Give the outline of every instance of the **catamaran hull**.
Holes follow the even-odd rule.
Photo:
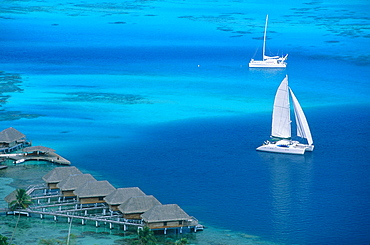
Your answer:
[[[297,154],[301,155],[308,151],[312,152],[314,148],[314,145],[312,145],[297,143],[297,141],[293,141],[293,144],[289,144],[283,145],[269,143],[261,146],[256,149],[257,151],[261,151],[277,153],[293,154]]]
[[[269,144],[267,145],[263,145],[257,148],[256,150],[259,151],[270,152],[275,153],[294,154],[303,155],[305,152],[305,148],[295,147],[292,146],[288,147],[283,147],[277,146],[273,144]]]

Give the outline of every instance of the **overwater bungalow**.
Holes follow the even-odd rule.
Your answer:
[[[47,174],[42,177],[42,178],[46,183],[50,190],[51,189],[58,189],[57,184],[63,180],[71,175],[82,174],[82,173],[80,170],[73,166],[69,167],[57,167],[48,172]]]
[[[25,152],[26,155],[46,155],[50,153],[55,152],[55,150],[54,149],[42,146],[32,146],[30,147],[26,147],[21,151]]]
[[[0,132],[0,152],[5,153],[9,153],[9,152],[17,150],[30,145],[32,144],[27,140],[25,135],[12,127],[5,129]]]
[[[153,207],[141,215],[145,225],[154,230],[158,229],[166,231],[168,229],[175,229],[185,227],[195,227],[198,225],[198,221],[194,218],[190,216],[182,209],[176,204],[169,204],[165,205],[158,205]]]
[[[73,191],[87,182],[96,181],[96,179],[90,174],[73,174],[75,175],[71,175],[66,178],[62,180],[56,185],[60,190],[61,194],[65,197],[76,197],[76,196]]]
[[[130,198],[136,196],[144,196],[146,195],[140,188],[136,187],[130,187],[128,188],[119,188],[105,197],[104,199],[107,204],[108,204],[111,211],[119,211],[118,207]]]
[[[75,189],[73,192],[77,197],[79,202],[82,204],[88,204],[103,203],[105,202],[104,198],[116,190],[116,188],[111,185],[108,181],[104,180],[105,181],[90,181],[86,182],[82,185]]]
[[[154,196],[150,195],[145,195],[147,196],[135,196],[130,198],[118,207],[119,211],[123,214],[124,218],[129,219],[136,219],[140,220],[141,218],[141,214],[142,214],[149,210],[153,207],[161,204]]]

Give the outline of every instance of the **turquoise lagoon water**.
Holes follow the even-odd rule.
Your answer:
[[[145,193],[154,195],[163,203],[176,203],[209,228],[188,238],[194,244],[249,244],[262,243],[293,244],[368,244],[370,211],[369,154],[366,148],[369,136],[370,24],[368,3],[364,1],[296,1],[252,3],[245,1],[181,1],[89,1],[21,1],[3,2],[0,16],[1,110],[0,128],[14,127],[27,135],[33,144],[51,147],[78,167],[100,179],[107,179],[116,187],[139,186]],[[259,153],[254,149],[269,137],[272,101],[277,87],[285,75],[289,76],[290,85],[304,108],[314,137],[315,151],[304,156],[291,156]],[[22,218],[23,229],[16,237],[17,244],[34,243],[43,238],[64,238],[68,227],[67,222]],[[29,163],[11,167],[2,172],[2,197],[16,187],[40,181],[41,176],[54,166]],[[105,227],[83,226],[76,224],[73,229],[78,244],[112,244],[130,236],[115,229],[111,231]],[[265,14],[269,14],[267,49],[270,54],[289,54],[287,69],[248,69],[249,58],[260,58]],[[0,216],[1,231],[9,235],[13,228],[14,216]]]

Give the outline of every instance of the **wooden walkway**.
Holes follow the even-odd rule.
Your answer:
[[[52,194],[46,193],[34,195],[36,190],[43,190],[48,188],[42,184],[38,186],[29,186],[27,189],[27,194],[31,195],[31,200],[35,202],[26,209],[24,209],[13,211],[6,209],[0,210],[9,214],[19,214],[30,216],[31,214],[35,215],[39,215],[42,220],[46,216],[52,216],[55,222],[60,218],[67,218],[67,222],[71,222],[74,219],[80,220],[81,224],[85,225],[87,221],[93,222],[97,228],[101,224],[108,224],[110,229],[113,229],[113,225],[123,227],[123,230],[127,230],[129,226],[139,229],[143,228],[144,224],[139,220],[130,220],[123,218],[122,214],[113,213],[109,211],[109,206],[103,203],[87,204],[82,204],[75,200],[64,200],[59,198],[64,197],[58,193]]]
[[[50,153],[37,155],[31,154],[20,153],[4,154],[0,154],[0,158],[13,159],[15,164],[18,164],[23,162],[32,160],[37,161],[47,161],[63,165],[69,165],[72,163],[71,162],[57,154],[53,152],[48,152]]]
[[[6,213],[15,215],[20,213],[24,215],[30,216],[30,214],[39,214],[42,220],[46,215],[53,216],[54,220],[57,221],[59,217],[66,218],[68,223],[72,221],[72,219],[76,219],[80,220],[82,225],[86,225],[86,221],[91,221],[95,222],[95,227],[99,227],[101,223],[109,224],[110,229],[113,229],[113,224],[117,225],[122,226],[126,232],[128,226],[135,227],[139,229],[144,227],[144,224],[141,223],[141,221],[133,222],[135,221],[125,219],[120,215],[97,215],[92,214],[80,213],[82,211],[95,209],[93,208],[89,208],[65,210],[63,212],[53,211],[44,211],[36,210],[29,208],[27,209],[23,209],[15,211],[9,211]]]

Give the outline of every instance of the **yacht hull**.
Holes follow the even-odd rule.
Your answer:
[[[250,62],[249,65],[250,68],[286,68],[286,64],[285,62],[279,63],[272,62],[260,61],[258,61],[254,60]]]

